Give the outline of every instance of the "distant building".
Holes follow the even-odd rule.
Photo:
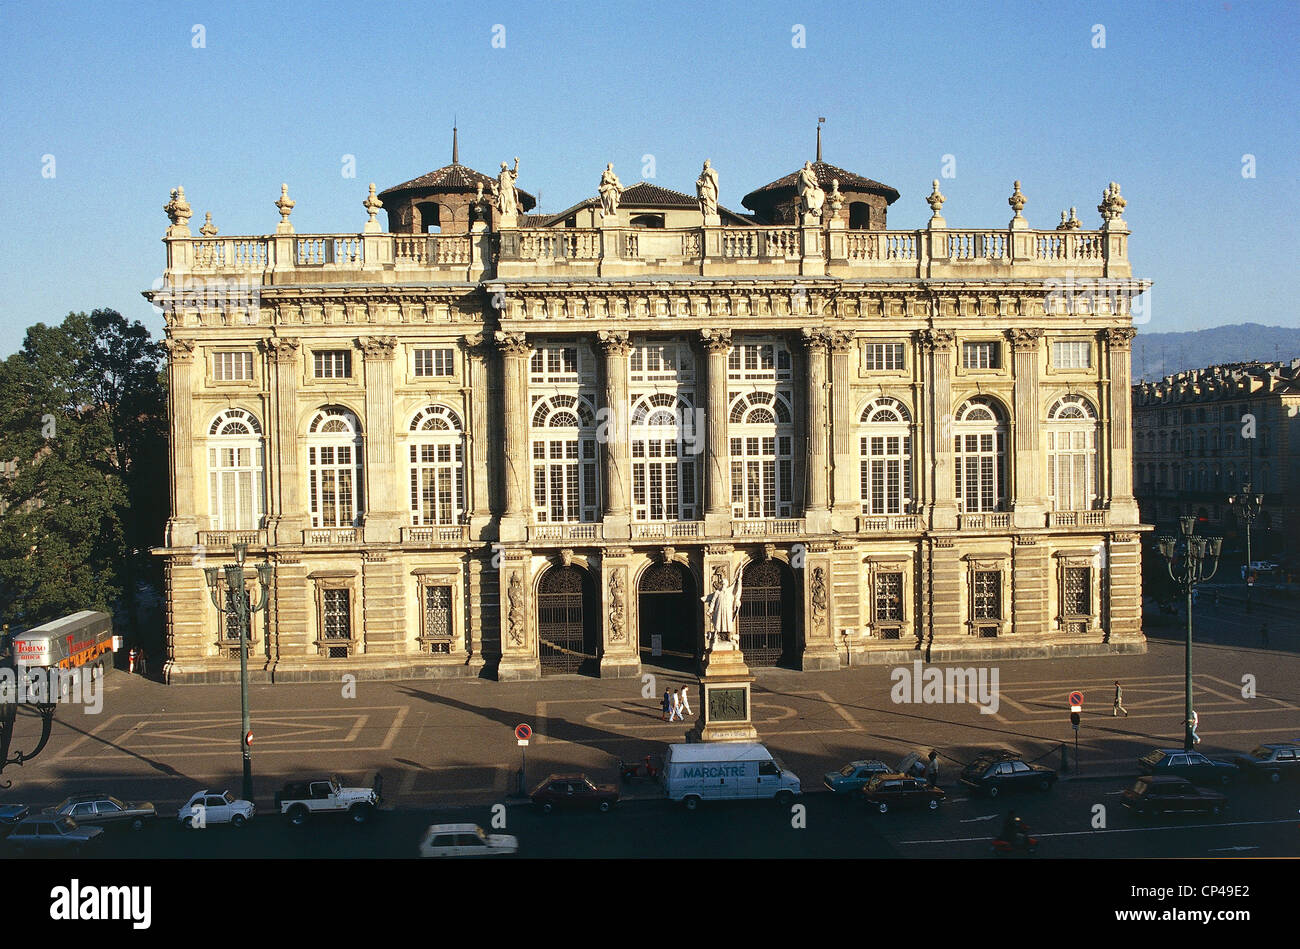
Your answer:
[[[1174,531],[1179,516],[1194,515],[1200,520],[1199,533],[1234,537],[1239,528],[1226,499],[1252,484],[1252,493],[1264,495],[1263,508],[1254,528],[1256,539],[1293,537],[1300,528],[1300,361],[1235,363],[1182,372],[1133,386],[1134,486],[1144,521]]]
[[[164,287],[147,295],[164,310],[169,358],[173,507],[166,543],[168,675],[173,681],[229,678],[238,669],[237,631],[212,608],[201,567],[226,562],[237,539],[274,565],[273,606],[254,621],[254,667],[279,679],[494,674],[505,680],[561,671],[636,676],[645,657],[698,663],[707,644],[701,596],[742,574],[737,635],[747,663],[820,670],[852,662],[909,660],[925,647],[939,657],[1089,654],[1144,649],[1139,613],[1139,519],[1130,479],[1131,295],[1147,285],[1132,278],[1118,185],[1105,189],[1100,228],[1031,229],[1017,181],[1008,225],[949,229],[936,181],[927,228],[887,230],[895,189],[818,160],[746,195],[747,216],[717,205],[704,168],[696,196],[640,181],[621,192],[608,168],[599,196],[544,216],[505,165],[493,177],[458,164],[365,198],[370,218],[360,233],[296,235],[286,190],[275,234],[223,237],[210,222],[192,236],[183,192],[172,195]]]

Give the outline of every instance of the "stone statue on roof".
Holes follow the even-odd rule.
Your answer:
[[[599,193],[602,205],[602,213],[605,217],[615,215],[621,194],[625,189],[612,168],[612,163],[608,163],[606,168],[601,177],[599,188]]]
[[[516,155],[512,171],[503,160],[497,180],[493,188],[493,193],[497,210],[504,222],[514,223],[520,207],[517,191],[515,185],[518,175],[518,168],[519,160]]]
[[[718,178],[716,170],[711,167],[710,161],[706,159],[696,183],[699,206],[706,223],[718,217]]]
[[[798,176],[797,189],[799,200],[799,209],[805,217],[805,224],[819,222],[825,200],[825,193],[818,183],[817,176],[810,161],[806,161]],[[810,223],[808,218],[815,219]]]

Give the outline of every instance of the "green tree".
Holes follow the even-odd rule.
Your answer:
[[[143,327],[108,309],[72,314],[57,326],[38,324],[29,328],[21,350],[0,364],[0,457],[10,462],[8,474],[0,483],[0,612],[11,625],[30,625],[80,609],[93,608],[114,612],[119,628],[133,628],[138,617],[137,596],[140,590],[158,590],[160,570],[149,555],[149,547],[161,543],[168,495],[166,477],[166,390],[159,374],[164,350]]]

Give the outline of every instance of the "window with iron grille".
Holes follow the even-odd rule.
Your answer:
[[[866,354],[866,370],[871,371],[881,371],[900,370],[904,368],[904,347],[902,343],[870,343],[865,346]]]
[[[1068,617],[1086,617],[1091,615],[1091,596],[1090,569],[1086,567],[1066,567],[1064,573],[1064,595],[1063,614]]]
[[[333,351],[314,351],[314,378],[351,378],[351,350],[335,350]]]
[[[438,348],[436,349],[418,349],[414,351],[415,377],[451,376],[454,374],[454,350],[450,348]]]
[[[450,653],[454,634],[452,618],[452,587],[448,585],[430,585],[424,587],[423,636],[430,643],[432,653]]]
[[[1002,618],[1001,571],[977,571],[974,576],[972,613],[975,620],[993,620]]]
[[[899,572],[877,574],[875,588],[875,623],[880,624],[901,624],[903,620],[903,574]]]
[[[325,589],[323,593],[323,638],[332,641],[351,641],[350,591],[346,589]]]
[[[969,369],[993,369],[1000,368],[1000,343],[989,341],[991,342],[968,342],[963,344],[963,367]]]
[[[213,376],[216,381],[244,381],[252,379],[252,354],[245,351],[220,351],[213,354]]]

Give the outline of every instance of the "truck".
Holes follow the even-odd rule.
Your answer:
[[[72,614],[12,635],[12,661],[18,669],[43,667],[64,670],[88,668],[93,677],[98,678],[113,668],[114,637],[112,627],[112,618],[107,613],[87,610]]]
[[[356,825],[368,822],[381,802],[381,776],[377,774],[373,788],[352,788],[342,786],[337,776],[307,781],[289,782],[274,796],[278,812],[296,826],[305,825],[310,817],[329,814],[346,814]]]
[[[670,745],[664,760],[661,782],[668,799],[683,803],[688,810],[694,810],[704,800],[772,799],[786,807],[802,793],[799,778],[790,771],[761,743],[743,742],[704,742]]]

